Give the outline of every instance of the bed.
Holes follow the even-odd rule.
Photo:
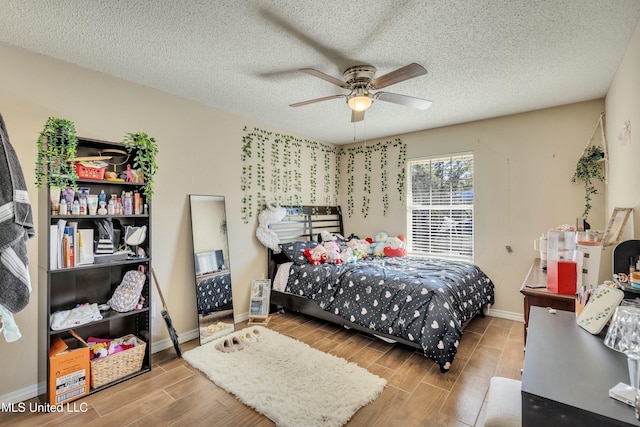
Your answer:
[[[322,231],[345,236],[340,206],[285,206],[288,216],[281,222],[270,225],[270,229],[279,236],[281,252],[269,250],[269,276],[272,280],[271,303],[278,307],[299,312],[419,349],[438,364],[442,372],[447,372],[453,363],[465,324],[476,315],[482,314],[485,306],[494,303],[494,284],[476,265],[467,262],[419,257],[368,257],[352,263],[313,265],[298,255],[306,248],[315,245]]]
[[[196,296],[198,315],[205,316],[215,312],[232,309],[232,295],[230,272],[226,270],[222,272],[218,272],[201,275],[196,277]]]

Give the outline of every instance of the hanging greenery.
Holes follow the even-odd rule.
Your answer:
[[[389,168],[388,159],[390,155],[390,148],[398,152],[398,160],[397,189],[401,202],[404,202],[405,175],[404,170],[406,158],[406,145],[398,137],[393,141],[379,142],[373,145],[366,144],[341,150],[341,154],[346,152],[348,156],[347,165],[347,211],[350,218],[354,213],[354,192],[361,187],[363,194],[361,212],[367,218],[370,207],[370,194],[372,194],[372,186],[375,186],[376,193],[381,195],[383,207],[383,215],[387,214],[389,206],[388,184]],[[356,169],[355,165],[357,160],[361,161],[363,173],[362,185],[356,185],[357,176],[355,174]],[[379,162],[373,168],[373,153],[380,153]],[[373,179],[377,173],[380,181]],[[379,187],[381,192],[376,192]]]
[[[602,147],[598,146],[590,146],[584,150],[577,163],[575,172],[571,180],[572,183],[583,182],[585,187],[585,208],[582,216],[587,219],[589,211],[592,207],[591,202],[592,198],[591,196],[598,193],[597,189],[594,184],[593,180],[605,181],[604,169],[602,163],[605,157]]]
[[[385,144],[380,147],[380,154],[381,176],[381,191],[383,195],[383,215],[387,214],[389,206],[388,197],[388,186],[387,182],[388,178],[388,174],[387,170],[388,166],[387,155],[388,155],[387,151],[388,146]]]
[[[334,196],[337,200],[338,195],[340,191],[340,166],[343,152],[340,150],[336,150],[336,152],[334,158],[335,159],[334,164],[334,178],[335,176],[334,183]]]
[[[388,177],[391,176],[388,157],[392,148],[394,153],[398,152],[398,191],[402,202],[404,198],[404,177],[405,145],[398,139],[369,146],[365,145],[343,149],[314,141],[299,139],[289,135],[276,134],[255,128],[251,131],[245,126],[242,146],[241,159],[243,163],[241,179],[243,221],[248,224],[268,200],[294,206],[298,205],[324,203],[327,207],[337,204],[340,187],[340,179],[345,175],[341,167],[341,160],[346,160],[347,199],[347,212],[350,217],[354,215],[356,210],[354,194],[362,188],[362,201],[360,211],[366,219],[371,207],[371,194],[381,189],[383,212],[386,216],[389,208]],[[356,176],[356,162],[361,165],[357,170],[362,172],[362,176]]]
[[[347,203],[347,208],[348,216],[351,217],[354,212],[354,201],[353,197],[354,183],[355,178],[354,174],[355,166],[355,155],[353,151],[349,151],[348,154],[347,177],[347,196],[348,194]]]
[[[324,193],[324,204],[328,209],[331,203],[331,152],[325,149],[324,154],[324,158],[323,179],[324,185],[323,189]],[[333,180],[337,181],[338,179]],[[338,177],[338,175],[335,176]]]
[[[396,138],[393,143],[393,147],[398,147],[399,151],[397,167],[399,171],[397,177],[397,190],[399,195],[399,199],[403,204],[405,201],[405,182],[406,184],[405,177],[406,151],[406,145],[398,138]]]
[[[151,137],[146,132],[139,132],[135,133],[128,133],[123,140],[125,147],[129,153],[133,154],[133,169],[141,169],[144,177],[145,185],[142,192],[148,201],[154,193],[153,187],[154,183],[154,176],[158,169],[155,159],[158,153],[158,149],[155,138]]]
[[[39,188],[47,184],[53,187],[62,188],[70,187],[77,189],[76,181],[78,178],[75,168],[75,161],[77,145],[78,144],[74,122],[61,118],[49,117],[37,141],[37,146],[38,150],[35,170],[36,182],[36,187]]]
[[[279,194],[281,190],[281,173],[280,164],[281,158],[279,149],[282,141],[280,137],[276,137],[271,145],[271,171],[270,194]]]

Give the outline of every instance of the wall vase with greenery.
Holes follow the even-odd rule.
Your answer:
[[[571,180],[572,183],[580,182],[584,183],[585,189],[585,209],[582,216],[587,219],[591,206],[592,195],[599,193],[592,180],[605,181],[604,168],[605,154],[601,146],[590,146],[584,150],[582,155],[579,159],[576,166],[576,170]]]
[[[76,189],[76,181],[78,178],[75,168],[75,161],[77,145],[78,144],[74,122],[61,118],[49,117],[44,127],[39,136],[37,143],[37,157],[35,171],[37,189],[47,185],[57,190],[69,187]]]
[[[126,149],[133,157],[133,168],[141,170],[144,178],[145,185],[142,192],[148,202],[153,194],[154,176],[158,168],[155,159],[158,153],[158,150],[155,138],[151,137],[145,132],[138,132],[136,133],[128,133],[122,142],[124,143]]]

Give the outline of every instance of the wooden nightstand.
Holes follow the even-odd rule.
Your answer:
[[[575,312],[575,295],[558,294],[547,290],[546,286],[547,280],[546,271],[542,270],[540,266],[540,259],[536,257],[519,291],[524,295],[524,316],[525,324],[524,333],[525,343],[526,345],[527,331],[529,323],[530,306],[550,307],[559,310]],[[530,288],[526,286],[534,284],[545,284],[544,288]]]

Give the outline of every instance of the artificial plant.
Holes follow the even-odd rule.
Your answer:
[[[597,189],[592,180],[599,180],[604,182],[605,178],[602,162],[605,158],[605,154],[601,146],[590,146],[584,150],[577,163],[575,172],[571,180],[572,183],[583,182],[585,187],[585,209],[582,216],[586,219],[591,208],[591,196],[598,193]]]
[[[154,181],[153,179],[158,167],[155,159],[158,153],[158,150],[155,138],[151,137],[145,132],[138,132],[134,133],[128,133],[123,140],[125,147],[129,153],[133,155],[133,168],[141,170],[144,177],[145,185],[142,192],[147,200],[150,199],[154,192],[153,187]]]
[[[76,151],[78,142],[74,122],[65,119],[49,117],[37,141],[37,146],[38,150],[35,170],[36,182],[36,187],[40,188],[44,185],[48,185],[52,187],[61,188],[71,187],[77,189],[76,181],[78,178],[75,168],[75,163]]]

